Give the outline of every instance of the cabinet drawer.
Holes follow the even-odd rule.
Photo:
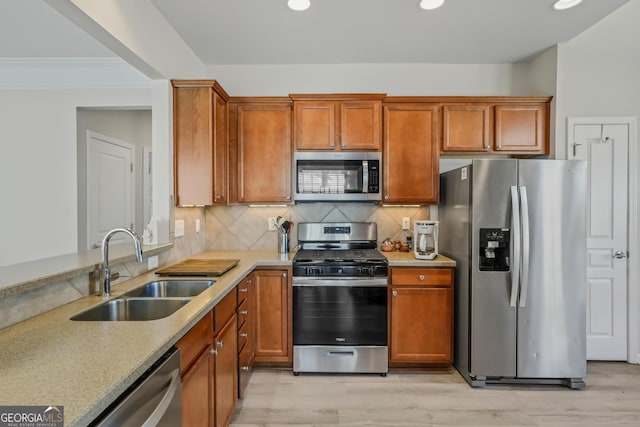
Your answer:
[[[216,332],[221,329],[230,317],[235,313],[237,305],[237,288],[234,288],[231,292],[220,301],[215,307],[215,330]]]
[[[408,285],[413,286],[417,285],[428,286],[451,286],[452,282],[452,269],[448,268],[393,268],[391,272],[391,284],[394,286],[399,286]]]
[[[237,300],[238,305],[242,304],[247,298],[248,296],[249,290],[250,284],[251,286],[252,281],[250,277],[249,277],[245,279],[237,286],[238,291]]]
[[[209,312],[206,316],[197,323],[176,345],[180,350],[180,369],[182,376],[186,373],[189,367],[195,362],[198,357],[208,346],[212,344],[213,334],[213,329],[212,312]]]
[[[247,321],[250,315],[249,310],[249,304],[247,300],[244,300],[238,307],[238,328],[240,329]]]
[[[243,398],[245,390],[249,381],[250,372],[253,364],[252,358],[252,354],[248,346],[244,346],[246,347],[239,353],[238,358],[238,372],[239,376],[238,387],[238,398]]]
[[[240,352],[248,341],[249,337],[250,330],[249,329],[249,322],[244,322],[242,326],[239,328],[238,333],[238,351]]]

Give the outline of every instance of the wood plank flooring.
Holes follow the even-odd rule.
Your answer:
[[[364,375],[307,375],[293,376],[290,371],[254,370],[245,396],[238,404],[231,422],[233,427],[320,426],[511,426],[563,426],[598,427],[611,425],[640,426],[640,366],[616,362],[589,362],[586,391],[574,391],[558,386],[489,386],[483,389],[470,388],[455,370],[443,373],[393,373],[386,377]]]

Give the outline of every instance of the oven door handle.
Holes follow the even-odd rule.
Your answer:
[[[314,287],[322,286],[331,287],[388,287],[388,278],[376,278],[372,279],[368,278],[365,279],[359,278],[329,279],[323,278],[293,277],[292,286],[297,287],[307,286]]]

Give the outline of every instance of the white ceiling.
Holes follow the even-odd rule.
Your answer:
[[[552,9],[553,0],[446,0],[444,6],[434,11],[423,11],[418,8],[418,0],[312,0],[312,8],[303,12],[292,12],[286,6],[286,0],[150,0],[205,64],[315,64],[358,63],[506,63],[522,61],[556,44],[568,41],[628,1],[624,0],[587,0],[573,9],[557,12]],[[74,25],[42,0],[3,0],[0,4],[0,57],[108,57],[114,54]]]
[[[571,39],[629,0],[585,0],[575,8],[559,12],[552,9],[555,0],[446,0],[444,6],[434,11],[424,11],[418,8],[419,0],[311,0],[311,8],[303,12],[294,12],[288,9],[284,0],[151,0],[205,64],[326,64],[349,63],[508,63],[522,61],[554,45]]]

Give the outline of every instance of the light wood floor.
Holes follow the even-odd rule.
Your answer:
[[[640,426],[640,365],[612,362],[589,362],[585,391],[574,391],[558,386],[492,386],[482,389],[472,389],[455,370],[447,373],[393,373],[386,377],[376,376],[293,375],[286,371],[255,370],[252,374],[246,395],[237,405],[231,425],[235,427],[264,426],[458,426],[578,426],[583,427],[617,425]]]

